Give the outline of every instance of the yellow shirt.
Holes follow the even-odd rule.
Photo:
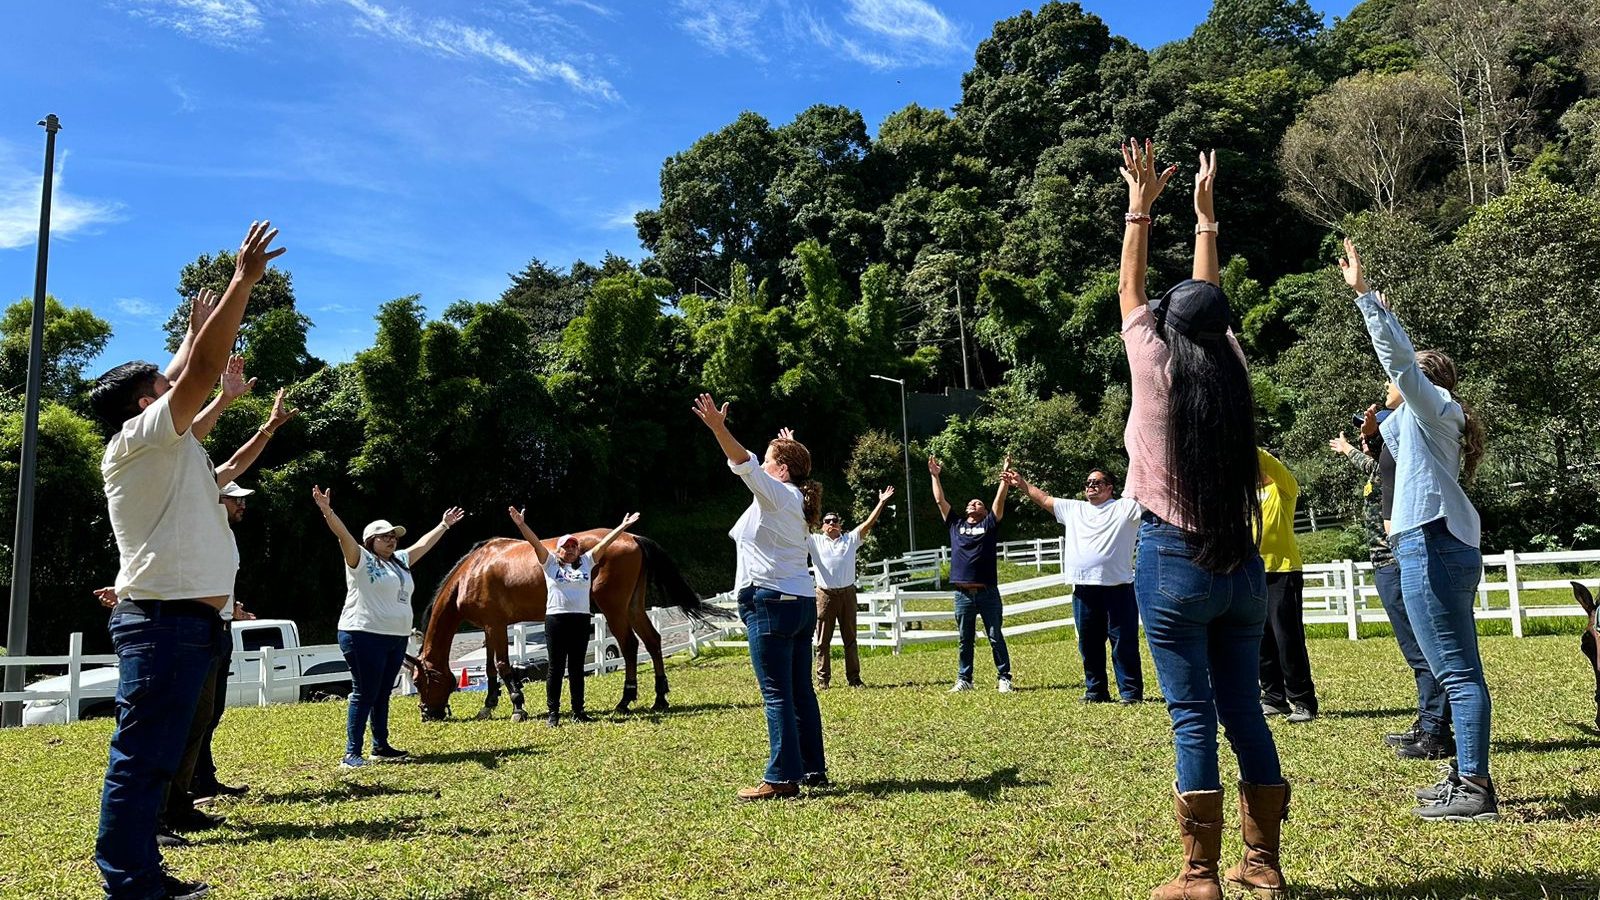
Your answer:
[[[1260,488],[1262,515],[1262,529],[1258,537],[1258,545],[1267,572],[1295,572],[1301,570],[1303,564],[1294,533],[1295,512],[1299,486],[1293,476],[1283,464],[1264,450],[1258,448],[1258,459],[1262,474],[1271,481]]]

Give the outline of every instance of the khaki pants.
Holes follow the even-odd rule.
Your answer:
[[[847,682],[853,686],[861,684],[859,658],[857,644],[857,588],[853,586],[833,589],[817,587],[816,591],[817,613],[817,677],[820,684],[826,687],[831,677],[831,643],[836,621],[840,630],[844,649]]]

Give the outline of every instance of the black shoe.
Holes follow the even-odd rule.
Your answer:
[[[804,787],[816,789],[831,787],[832,783],[825,773],[809,773],[804,776],[800,783]]]
[[[214,829],[222,825],[225,821],[224,816],[214,815],[192,808],[185,810],[169,811],[165,820],[169,828],[175,832],[193,832]]]
[[[598,720],[594,717],[589,715],[585,712],[580,710],[571,714],[572,720],[581,723],[591,723]]]
[[[175,833],[164,824],[158,826],[156,840],[159,848],[167,849],[187,847],[192,844],[189,840]]]
[[[1291,711],[1287,717],[1287,721],[1291,723],[1304,723],[1314,720],[1318,715],[1316,711],[1310,708],[1300,704],[1294,704]]]
[[[560,718],[558,713],[553,712],[548,714],[546,721],[547,725],[552,728],[560,726]]]
[[[405,751],[386,746],[380,747],[374,746],[368,758],[375,762],[403,762],[409,760],[409,754]]]
[[[1436,802],[1425,804],[1414,809],[1413,814],[1428,820],[1457,822],[1494,821],[1498,819],[1498,804],[1492,781],[1485,785],[1481,786],[1467,779],[1459,779],[1454,783],[1446,786],[1444,795]]]
[[[208,884],[196,881],[184,881],[168,874],[163,874],[162,880],[167,900],[199,900],[207,895],[211,889]]]
[[[1453,743],[1447,743],[1443,737],[1422,732],[1418,740],[1395,747],[1395,755],[1401,759],[1442,760],[1450,758],[1454,752]]]
[[[193,792],[197,806],[206,799],[221,797],[237,797],[245,795],[249,790],[248,785],[231,786],[216,781],[208,785],[194,787]]]
[[[1287,703],[1281,704],[1268,701],[1263,698],[1261,705],[1263,715],[1268,717],[1277,716],[1289,716],[1294,710]]]
[[[1090,704],[1111,703],[1112,701],[1109,695],[1085,695],[1080,699],[1080,703],[1085,704]]]

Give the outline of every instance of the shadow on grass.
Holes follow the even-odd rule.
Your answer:
[[[908,688],[924,688],[943,687],[947,688],[953,683],[953,679],[949,680],[921,680],[894,682],[884,682],[868,681],[863,684],[860,689],[865,690],[882,690]]]
[[[1391,898],[1427,898],[1431,900],[1493,900],[1512,898],[1593,897],[1600,891],[1600,876],[1592,872],[1564,871],[1560,872],[1504,872],[1492,875],[1463,874],[1438,876],[1400,883],[1348,884],[1333,886],[1291,885],[1293,897],[1299,900],[1387,900]]]
[[[903,780],[887,779],[843,785],[840,793],[860,793],[881,796],[906,793],[947,793],[962,792],[977,800],[990,801],[997,799],[1001,791],[1010,788],[1048,786],[1051,782],[1040,780],[1021,780],[1019,768],[1012,766],[996,770],[986,775],[955,779],[909,779]]]
[[[201,846],[216,846],[287,840],[335,840],[356,839],[364,841],[402,840],[438,836],[487,838],[495,834],[487,829],[454,827],[430,827],[423,817],[409,815],[365,821],[332,823],[299,823],[295,822],[243,824],[226,828],[215,837],[201,838],[194,843]]]
[[[432,793],[428,789],[395,787],[383,784],[366,784],[350,781],[336,786],[320,789],[305,789],[256,795],[254,799],[262,804],[329,803],[369,798],[424,793]]]
[[[1406,716],[1415,716],[1416,712],[1415,708],[1380,708],[1376,709],[1337,709],[1318,711],[1319,718],[1336,719],[1346,718],[1355,719],[1373,719],[1396,718]]]
[[[1554,795],[1513,798],[1518,817],[1527,822],[1557,822],[1582,820],[1600,816],[1600,794],[1584,794],[1573,790],[1559,797]]]
[[[451,764],[474,761],[486,769],[496,769],[504,758],[540,755],[543,751],[531,745],[484,750],[465,750],[431,753],[415,753],[406,765],[428,765]]]

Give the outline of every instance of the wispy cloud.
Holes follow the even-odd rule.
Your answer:
[[[554,0],[560,5],[582,8],[594,14],[609,18],[614,17],[618,14],[615,10],[589,0]]]
[[[844,0],[842,17],[825,15],[811,4],[796,0],[675,0],[678,26],[708,48],[722,54],[738,53],[764,63],[773,49],[789,52],[804,46],[821,47],[875,69],[903,68],[940,60],[965,48],[959,27],[930,0]]]
[[[130,298],[118,298],[113,301],[119,312],[130,318],[149,318],[159,315],[161,311],[152,304],[142,298],[134,297]]]
[[[600,222],[601,227],[608,229],[633,229],[635,225],[635,217],[638,212],[651,206],[650,203],[636,201],[614,209],[613,211],[602,215]]]
[[[189,92],[185,88],[176,78],[172,77],[166,81],[169,91],[179,100],[179,109],[184,112],[193,112],[196,107]]]
[[[935,48],[955,48],[961,46],[958,30],[950,20],[932,4],[923,0],[847,0],[846,21],[858,27],[895,42],[910,44],[920,44]]]
[[[583,72],[569,62],[551,59],[511,45],[495,31],[444,18],[417,16],[406,9],[385,7],[371,0],[344,0],[345,4],[358,13],[357,23],[360,28],[375,35],[451,57],[480,59],[510,69],[520,77],[535,81],[559,81],[579,92],[614,101],[620,98],[609,81],[593,73]]]
[[[265,27],[259,7],[251,0],[130,0],[126,5],[131,14],[174,29],[186,35],[212,43],[228,46],[256,36]]]
[[[11,152],[7,145],[0,143],[0,251],[35,245],[37,239],[42,181],[40,174]],[[120,219],[121,205],[114,202],[87,199],[70,194],[64,188],[65,154],[58,158],[53,189],[51,224],[51,237],[63,237]]]
[[[766,58],[760,47],[764,41],[758,31],[768,4],[761,0],[677,0],[676,6],[680,14],[678,25],[705,46],[722,54],[741,53],[764,62]]]

